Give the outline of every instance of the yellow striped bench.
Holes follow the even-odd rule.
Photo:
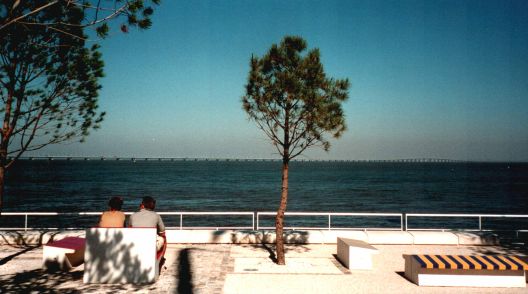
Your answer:
[[[528,264],[517,256],[501,255],[440,255],[424,254],[422,255],[403,255],[405,262],[405,276],[410,280],[420,286],[463,286],[486,287],[526,287],[525,271],[528,270]]]

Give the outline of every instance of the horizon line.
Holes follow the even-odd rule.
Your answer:
[[[17,158],[20,160],[75,160],[80,161],[97,160],[102,161],[106,160],[113,161],[276,161],[281,162],[282,158],[248,157],[244,158],[238,157],[183,157],[161,156],[81,156],[55,155],[38,155],[32,156],[28,155]],[[416,158],[382,159],[311,159],[295,158],[290,161],[297,162],[359,162],[398,163],[528,163],[528,160],[467,160],[443,158],[425,157],[418,157]]]

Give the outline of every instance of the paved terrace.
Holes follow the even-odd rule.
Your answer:
[[[528,293],[528,288],[419,287],[403,278],[404,264],[402,254],[431,253],[438,254],[513,254],[528,256],[525,245],[517,246],[510,245],[496,246],[430,245],[374,245],[381,253],[374,256],[374,269],[370,271],[347,270],[336,259],[336,244],[287,245],[287,266],[277,266],[272,261],[273,245],[229,244],[170,244],[166,254],[167,261],[158,281],[154,284],[146,285],[104,285],[82,284],[83,265],[70,272],[64,273],[46,273],[40,270],[42,254],[42,245],[0,245],[0,293],[168,293],[320,293],[452,293]]]

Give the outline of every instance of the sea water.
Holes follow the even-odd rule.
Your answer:
[[[107,200],[113,196],[122,196],[124,200],[123,211],[136,211],[143,196],[153,196],[157,201],[157,211],[274,211],[278,208],[281,192],[281,161],[189,161],[75,160],[21,160],[8,172],[3,212],[91,212],[107,210]],[[378,212],[405,213],[528,214],[528,163],[409,163],[355,162],[306,162],[296,161],[290,163],[288,211],[317,212]],[[290,223],[300,226],[327,225],[327,217],[291,218]],[[89,225],[97,220],[71,217],[62,220],[61,226],[76,225]],[[346,224],[354,218],[334,217],[333,225],[354,226],[359,224]],[[40,217],[31,224],[44,226],[58,217]],[[400,225],[398,219],[381,220],[371,225]],[[169,225],[179,225],[179,216],[168,217]],[[230,222],[247,222],[248,216]],[[367,218],[352,221],[365,223]],[[1,218],[2,225],[7,222],[6,217]],[[219,222],[213,218],[209,217],[208,221]]]

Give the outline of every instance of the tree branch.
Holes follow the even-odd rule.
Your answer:
[[[40,7],[23,15],[9,21],[1,26],[0,27],[0,31],[9,25],[21,19],[25,18],[42,10],[59,2],[58,0],[51,2]]]

